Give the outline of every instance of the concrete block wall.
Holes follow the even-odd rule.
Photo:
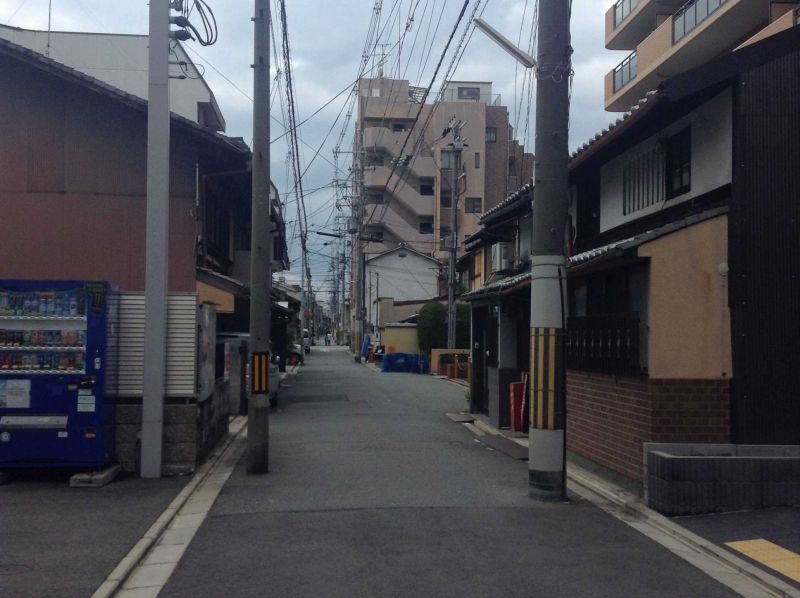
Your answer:
[[[800,505],[800,447],[795,447],[795,456],[787,455],[785,449],[790,447],[761,447],[760,456],[747,456],[734,448],[730,454],[702,454],[702,445],[694,445],[701,454],[674,454],[660,450],[650,450],[646,452],[648,493],[646,499],[649,506],[666,515],[685,515],[773,507]]]
[[[644,442],[728,442],[730,435],[730,392],[728,380],[651,380],[647,378],[574,371],[569,371],[567,377],[567,440],[569,450],[623,475],[636,480],[643,480],[642,447]]]
[[[194,470],[198,461],[198,406],[194,404],[167,404],[164,411],[164,423],[163,466],[165,474],[187,473]],[[126,472],[136,472],[139,460],[139,434],[141,430],[142,404],[116,405],[115,444],[115,453],[117,461]]]

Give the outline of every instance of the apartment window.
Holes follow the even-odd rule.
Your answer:
[[[476,197],[466,197],[465,200],[465,213],[482,213],[482,198]]]
[[[445,169],[453,169],[455,165],[455,153],[451,151],[447,150],[441,150],[440,168]]]
[[[368,231],[368,235],[370,242],[383,242],[384,238],[384,234],[382,230],[372,230]]]
[[[458,87],[457,94],[458,100],[479,101],[481,95],[479,87]]]
[[[673,15],[673,43],[676,43],[692,31],[729,0],[694,0],[687,3]]]
[[[666,198],[669,199],[688,192],[691,185],[691,130],[687,128],[669,139],[666,144],[665,177]]]
[[[403,123],[393,123],[392,126],[392,131],[395,132],[402,132],[407,130],[407,126]]]
[[[434,226],[433,219],[425,217],[427,218],[421,218],[419,224],[419,234],[433,234],[434,230]]]
[[[477,151],[474,154],[474,168],[479,169],[480,167],[480,155]]]
[[[485,141],[488,142],[493,143],[497,141],[497,128],[493,127],[487,127],[485,133]]]
[[[619,26],[630,14],[637,6],[637,0],[618,0],[615,5],[615,28]]]
[[[383,193],[379,192],[367,192],[366,203],[372,205],[378,205],[384,203],[384,198]]]
[[[630,159],[623,167],[622,177],[623,197],[623,214],[628,215],[664,201],[664,157],[659,145]]]
[[[452,198],[451,194],[449,190],[441,190],[440,193],[440,208],[452,208]]]
[[[369,166],[384,166],[384,158],[382,155],[373,153],[368,153],[366,157],[366,164]]]
[[[420,195],[427,196],[434,196],[434,179],[420,179],[419,191]]]

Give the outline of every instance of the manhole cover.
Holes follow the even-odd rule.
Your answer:
[[[15,564],[0,564],[0,576],[10,576],[20,574],[29,571],[31,568],[25,565]]]
[[[299,395],[287,397],[288,401],[291,403],[302,403],[325,402],[345,402],[349,400],[346,394],[320,394],[318,395]]]

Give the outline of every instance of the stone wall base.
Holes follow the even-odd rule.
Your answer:
[[[197,403],[192,398],[181,404],[169,403],[164,405],[164,418],[162,468],[164,475],[179,475],[193,472],[199,464],[203,462],[218,441],[228,432],[227,395],[227,383],[217,385],[213,394],[207,400]],[[115,406],[115,458],[125,472],[137,472],[139,468],[140,450],[140,437],[142,422],[142,406],[140,397]]]

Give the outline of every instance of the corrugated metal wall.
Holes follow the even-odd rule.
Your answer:
[[[734,441],[742,443],[800,443],[800,280],[800,178],[797,171],[800,156],[800,51],[770,62],[742,76],[735,86],[734,127],[734,178],[730,220],[730,290],[733,360],[732,407]]]
[[[196,393],[196,354],[198,309],[196,296],[192,294],[174,294],[169,296],[168,304],[167,333],[166,395],[173,397],[194,397]],[[112,395],[127,397],[141,396],[143,383],[145,299],[143,294],[120,294],[119,299],[118,342],[117,356],[111,351],[107,358],[111,380],[109,390]]]

